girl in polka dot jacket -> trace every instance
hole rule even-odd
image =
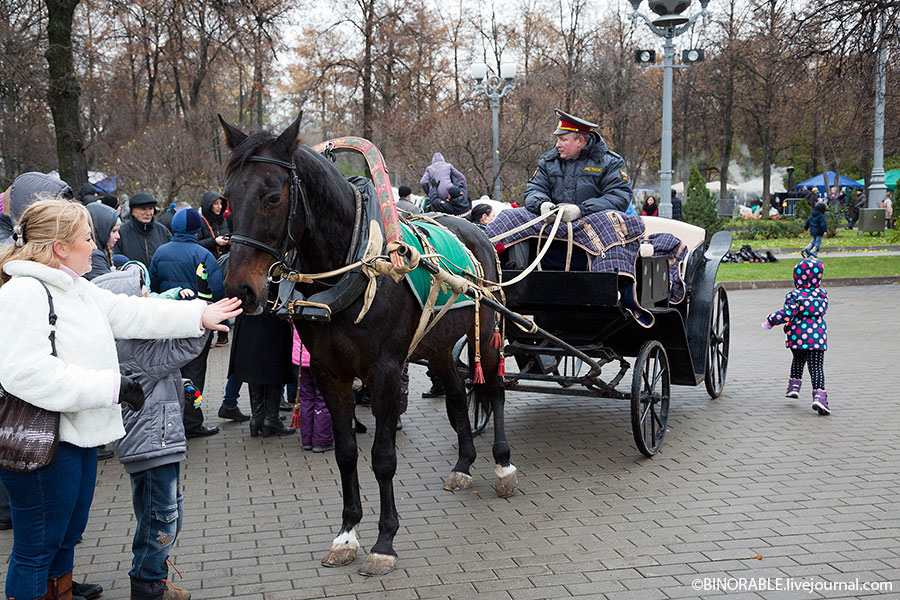
[[[804,363],[808,366],[813,386],[813,401],[812,408],[821,415],[827,415],[831,412],[828,406],[824,377],[824,354],[827,349],[826,324],[824,318],[828,305],[827,291],[819,286],[823,276],[823,263],[816,258],[807,258],[798,262],[794,269],[793,279],[796,287],[785,295],[784,308],[769,315],[762,325],[764,329],[771,329],[774,325],[783,323],[786,336],[786,347],[791,349],[793,356],[788,387],[784,397],[798,398],[801,387]]]

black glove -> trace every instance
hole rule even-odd
[[[209,274],[205,264],[200,262],[196,270],[197,282],[197,294],[198,298],[210,301],[212,300],[212,291],[208,279]]]
[[[129,374],[121,375],[119,395],[119,403],[123,404],[133,411],[140,411],[144,405],[145,401],[145,396],[141,385],[138,383],[137,378]]]

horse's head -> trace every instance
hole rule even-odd
[[[282,262],[290,245],[299,241],[307,224],[308,213],[305,198],[305,183],[297,177],[294,154],[297,146],[301,113],[278,137],[266,132],[255,132],[248,135],[230,125],[219,115],[227,147],[232,151],[226,166],[224,194],[231,209],[234,226],[228,273],[225,282],[226,295],[241,298],[245,314],[257,314],[262,311],[266,300],[266,277],[273,264]]]

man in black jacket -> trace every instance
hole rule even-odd
[[[131,196],[129,200],[129,208],[131,217],[120,227],[120,238],[113,248],[113,254],[123,254],[131,260],[137,260],[149,267],[153,255],[160,246],[171,240],[172,236],[171,232],[163,225],[153,220],[158,201],[147,193],[138,193]]]

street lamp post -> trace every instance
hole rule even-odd
[[[706,25],[710,16],[707,6],[710,0],[700,0],[701,11],[690,17],[680,15],[691,5],[691,0],[649,0],[648,5],[659,17],[653,20],[638,10],[642,0],[629,0],[634,10],[629,16],[634,24],[640,18],[644,20],[654,34],[665,39],[663,50],[664,62],[663,66],[664,72],[661,146],[659,204],[659,217],[672,218],[671,190],[672,176],[672,96],[674,57],[675,53],[674,38],[688,30],[697,18],[702,16]]]
[[[881,42],[876,59],[876,82],[875,105],[874,138],[873,168],[870,177],[867,202],[867,207],[871,209],[877,208],[879,203],[885,198],[887,188],[885,184],[885,174],[883,162],[884,152],[885,95],[886,91],[886,49],[887,43],[884,39],[879,41]],[[882,15],[878,22],[877,29],[879,38],[883,31],[885,15]]]
[[[499,109],[501,100],[513,91],[516,72],[516,63],[502,63],[500,67],[500,76],[494,75],[487,76],[488,66],[484,63],[476,63],[471,65],[470,72],[476,83],[475,92],[483,93],[491,102],[493,137],[493,199],[499,201],[501,194],[501,182],[499,176]]]

